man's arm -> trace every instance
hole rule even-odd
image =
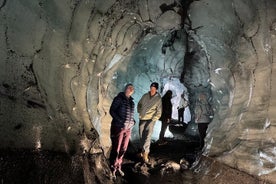
[[[121,99],[120,101],[118,97],[115,97],[111,105],[110,110],[109,109],[110,114],[114,120],[118,122],[122,122],[123,121],[121,117],[118,115],[117,110],[120,106],[121,104]]]
[[[156,121],[161,117],[162,113],[162,102],[161,97],[157,102],[156,108],[156,112],[153,117],[152,120],[152,121]]]

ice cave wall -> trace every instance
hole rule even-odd
[[[96,152],[99,145],[107,152],[110,143],[109,138],[110,117],[108,111],[112,99],[122,88],[125,83],[133,82],[136,87],[134,97],[137,102],[143,93],[147,91],[151,81],[162,82],[165,77],[179,77],[188,89],[190,100],[200,91],[210,94],[215,112],[215,117],[208,130],[207,143],[204,154],[214,158],[230,166],[270,181],[276,182],[275,173],[276,167],[275,126],[276,122],[275,73],[275,58],[276,12],[276,2],[272,0],[245,0],[241,1],[215,0],[189,1],[158,0],[122,1],[109,0],[103,1],[70,1],[66,0],[56,1],[33,1],[1,0],[0,5],[0,82],[0,126],[1,148],[22,148],[60,150],[68,152],[77,152],[80,148]],[[191,4],[186,14],[185,7]]]
[[[214,99],[214,106],[218,110],[209,130],[209,134],[207,139],[208,145],[204,153],[211,156],[231,166],[268,180],[275,182],[275,112],[275,61],[273,54],[275,51],[275,12],[276,3],[272,1],[233,1],[219,6],[220,10],[212,8],[207,11],[199,11],[206,8],[200,3],[194,3],[192,16],[195,20],[197,16],[205,17],[208,13],[215,17],[220,17],[220,21],[213,22],[202,20],[196,22],[195,27],[202,26],[206,28],[198,31],[201,39],[205,43],[211,64],[211,82]],[[214,1],[208,3],[208,6],[215,7]],[[204,13],[201,16],[198,12]],[[220,16],[216,15],[219,11]],[[221,15],[222,11],[226,14]]]

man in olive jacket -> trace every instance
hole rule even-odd
[[[142,96],[142,97],[138,103],[137,110],[139,114],[139,132],[142,150],[142,153],[139,154],[142,158],[144,162],[148,163],[149,161],[148,155],[150,151],[150,147],[151,139],[152,134],[155,123],[161,116],[162,112],[162,102],[160,94],[157,92],[158,88],[158,84],[157,82],[153,82],[150,86],[150,91]]]

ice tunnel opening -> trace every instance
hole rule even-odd
[[[120,68],[116,71],[116,78],[114,78],[115,85],[113,86],[118,90],[128,83],[133,83],[135,90],[133,96],[136,106],[143,94],[149,92],[151,82],[159,82],[159,87],[158,91],[162,98],[168,90],[172,90],[173,94],[173,98],[171,100],[173,108],[172,111],[172,120],[165,131],[164,140],[166,143],[165,147],[160,146],[159,136],[161,129],[162,122],[160,120],[156,121],[151,138],[151,145],[152,149],[150,155],[153,158],[158,157],[158,154],[163,154],[167,159],[171,160],[176,159],[168,153],[166,149],[178,149],[179,147],[179,159],[184,157],[192,164],[196,155],[196,148],[198,147],[199,141],[197,127],[193,121],[192,116],[193,107],[192,105],[185,108],[184,113],[184,122],[178,122],[178,108],[182,93],[186,99],[192,102],[195,91],[190,91],[182,79],[185,65],[185,58],[187,37],[188,35],[182,30],[178,30],[175,35],[170,32],[168,32],[161,34],[149,34],[144,37],[124,63],[125,63],[124,67]],[[136,124],[132,129],[131,144],[128,150],[129,158],[131,158],[141,149],[139,131],[139,115],[136,110],[135,116]],[[170,43],[170,46],[164,48],[164,44],[172,37],[172,35],[176,36],[174,42]],[[165,149],[165,150],[160,153],[160,149]]]
[[[179,77],[175,76],[169,76],[161,79],[162,88],[160,92],[161,96],[164,96],[167,91],[170,90],[174,93],[171,100],[173,108],[172,109],[172,120],[170,124],[174,125],[175,126],[179,126],[186,127],[187,125],[191,120],[191,115],[190,111],[189,106],[185,108],[184,113],[184,124],[180,122],[178,122],[178,111],[177,107],[179,106],[180,98],[181,100],[181,95],[184,94],[185,99],[189,100],[188,99],[188,92],[186,87],[180,82]],[[174,135],[172,131],[168,127],[166,130],[165,134],[165,138],[172,138],[176,139],[180,138],[184,135],[185,131],[184,130],[179,132],[178,135]],[[161,127],[161,121],[157,121],[155,125],[155,126],[152,138],[155,140],[158,140]]]
[[[186,33],[182,30],[178,30],[176,31],[170,31],[160,34],[149,34],[144,37],[128,59],[124,69],[118,69],[116,73],[116,79],[113,81],[116,83],[116,87],[129,83],[133,83],[135,87],[135,92],[133,96],[136,105],[137,104],[142,95],[148,92],[151,82],[159,82],[159,87],[158,91],[162,97],[169,88],[174,92],[172,101],[173,105],[173,110],[172,119],[177,122],[178,116],[178,112],[177,108],[180,98],[180,96],[183,92],[188,100],[188,93],[187,89],[181,81],[181,73],[183,73],[185,49]],[[154,141],[158,140],[159,134],[161,127],[161,121],[157,121],[155,125],[152,140]],[[134,126],[132,133],[132,137],[131,140],[135,142],[139,140],[138,126]],[[191,117],[189,108],[186,108],[184,112],[184,118],[186,123],[190,122]],[[173,135],[167,129],[165,137],[172,137]],[[138,124],[139,120],[138,113],[135,113],[135,118]],[[175,41],[171,41],[173,36]],[[170,40],[170,44],[166,43]]]

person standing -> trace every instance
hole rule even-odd
[[[116,177],[117,170],[121,176],[124,176],[124,172],[121,169],[123,158],[128,146],[129,141],[131,136],[131,130],[135,123],[134,116],[134,111],[135,105],[132,97],[131,96],[134,92],[134,86],[131,84],[127,84],[125,87],[124,92],[121,92],[114,98],[109,111],[112,118],[110,133],[111,142],[112,142],[110,157],[110,162],[112,174],[113,177]]]
[[[188,105],[188,101],[185,99],[184,94],[181,94],[181,98],[179,102],[179,106],[177,107],[178,111],[178,123],[184,123],[184,113],[185,109]]]
[[[171,120],[172,116],[172,101],[171,103],[172,95],[172,91],[170,90],[168,90],[162,98],[162,114],[160,120],[162,123],[160,132],[159,137],[158,143],[161,144],[165,143],[164,140],[165,130],[166,132],[167,127]]]
[[[140,155],[145,163],[148,163],[149,161],[148,155],[150,151],[150,147],[151,139],[152,134],[155,123],[161,116],[162,110],[162,103],[160,94],[157,92],[158,88],[158,84],[157,82],[153,82],[150,86],[150,90],[149,92],[144,94],[138,103],[137,108],[137,110],[139,114],[139,132],[142,151],[139,155]]]
[[[200,148],[201,150],[204,146],[204,139],[206,136],[206,132],[209,124],[212,120],[213,116],[213,110],[207,99],[206,95],[202,93],[203,94],[200,94],[196,102],[195,107],[195,123],[197,123],[200,137]]]

